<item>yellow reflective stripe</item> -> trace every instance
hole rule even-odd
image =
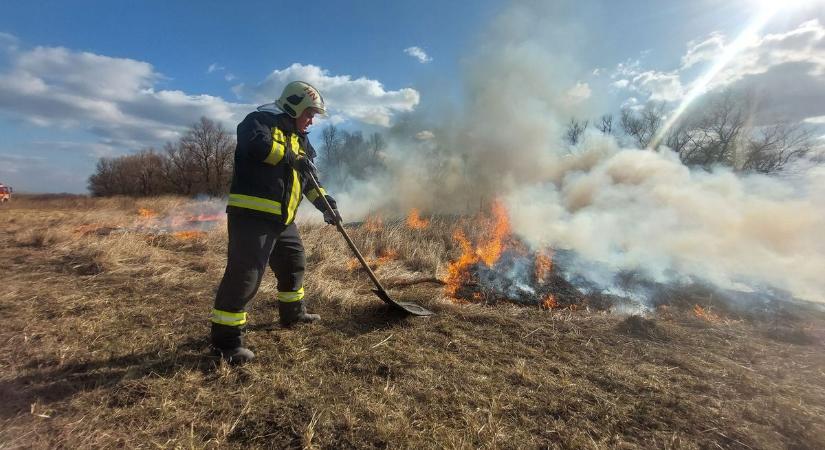
[[[293,152],[298,155],[304,154],[304,152],[302,148],[301,150],[299,138],[297,134],[291,134],[291,147]]]
[[[280,202],[274,201],[268,199],[238,194],[229,193],[229,198],[228,205],[243,208],[265,212],[277,215],[281,215],[282,211]]]
[[[276,165],[283,159],[285,151],[285,137],[283,132],[278,128],[272,128],[272,144],[271,151],[265,159],[264,162],[272,165]]]
[[[314,202],[318,197],[323,195],[324,196],[326,195],[326,191],[322,188],[320,188],[320,190],[313,189],[308,192],[306,196],[310,200],[308,201]]]
[[[286,224],[290,224],[294,219],[295,214],[302,197],[302,187],[300,182],[300,178],[297,171],[293,170],[293,180],[292,187],[287,208],[287,216],[285,222]],[[299,136],[294,133],[290,135],[290,143],[291,151],[296,154],[299,155],[304,153],[300,146]]]
[[[247,320],[247,313],[243,312],[237,313],[224,311],[213,308],[211,321],[218,324],[230,326],[240,326],[246,324]]]
[[[283,144],[273,140],[271,150],[267,157],[264,160],[264,162],[269,164],[274,165],[278,164],[283,158],[285,151],[285,147]]]
[[[304,289],[302,286],[299,290],[292,292],[278,292],[277,297],[278,301],[286,303],[293,302],[301,301],[304,297]]]
[[[293,180],[291,193],[287,210],[287,215],[285,223],[290,224],[294,218],[295,213],[300,202],[302,196],[300,179],[296,170],[292,170],[293,176]]]

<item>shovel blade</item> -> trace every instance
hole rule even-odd
[[[392,299],[387,292],[377,289],[372,289],[372,292],[383,301],[394,308],[400,309],[411,315],[420,316],[429,316],[434,314],[433,312],[417,304],[410,302],[398,302]]]

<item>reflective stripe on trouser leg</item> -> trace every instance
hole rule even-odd
[[[236,326],[236,327],[245,325],[247,321],[247,312],[231,312],[214,309],[213,308],[212,313],[211,321],[217,324],[229,326]]]
[[[277,297],[278,301],[285,303],[297,302],[302,300],[304,296],[304,290],[302,286],[301,288],[296,291],[278,292]]]

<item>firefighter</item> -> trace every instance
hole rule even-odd
[[[228,220],[228,259],[224,275],[217,292],[211,319],[211,341],[213,349],[232,364],[247,362],[254,357],[253,352],[243,346],[242,332],[247,320],[246,305],[255,296],[268,264],[277,279],[279,320],[283,326],[314,322],[320,319],[319,315],[308,313],[305,306],[303,280],[305,265],[305,255],[295,218],[299,203],[304,195],[323,213],[325,222],[333,224],[340,220],[335,200],[321,188],[316,191],[308,177],[312,174],[317,181],[317,172],[313,163],[316,153],[306,136],[316,114],[326,114],[324,100],[316,88],[302,81],[295,81],[286,85],[276,102],[260,106],[237,126],[237,144],[234,156],[234,169],[227,208]],[[327,211],[321,196],[325,196],[334,210]]]

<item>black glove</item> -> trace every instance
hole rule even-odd
[[[324,221],[328,224],[334,225],[342,221],[339,211],[336,209],[330,210],[326,210],[323,215]]]
[[[299,156],[294,160],[293,167],[296,171],[297,170],[306,176],[310,173],[317,181],[318,179],[317,169],[313,162],[306,156]]]
[[[343,221],[337,208],[337,203],[332,196],[326,195],[325,198],[332,208],[332,212],[323,204],[323,218],[326,223],[333,225],[337,223]]]

